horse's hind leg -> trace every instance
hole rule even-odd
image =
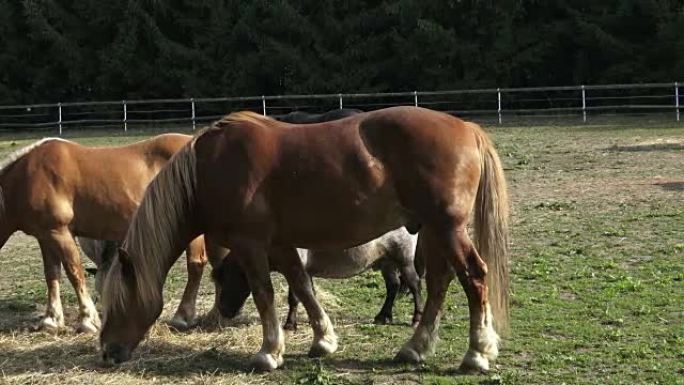
[[[391,324],[393,319],[392,312],[393,314],[393,306],[400,287],[400,280],[398,271],[392,262],[386,259],[381,262],[381,271],[386,287],[386,296],[385,301],[381,309],[374,319],[374,324]]]
[[[409,260],[401,266],[401,275],[412,295],[414,304],[414,311],[412,319],[412,327],[416,328],[422,316],[421,305],[422,301],[421,294],[421,282],[412,260]]]
[[[285,276],[289,286],[293,291],[297,298],[301,300],[307,312],[309,318],[309,322],[313,330],[314,338],[309,354],[310,357],[316,357],[321,356],[335,352],[338,346],[337,339],[333,326],[329,318],[315,297],[313,286],[311,278],[302,265],[301,260],[294,248],[281,247],[271,253],[272,258],[276,258],[280,261],[279,265],[281,273]]]
[[[69,280],[74,288],[79,304],[79,322],[77,328],[78,332],[94,333],[98,331],[100,324],[99,316],[90,295],[88,291],[83,268],[81,264],[79,252],[72,234],[65,228],[50,231],[48,235],[40,239],[41,249],[49,255],[59,256],[67,274]],[[55,262],[51,260],[51,265]]]
[[[292,288],[290,286],[288,289],[288,313],[286,321],[284,325],[283,324],[283,329],[287,330],[296,331],[297,329],[297,309],[299,305],[299,300],[294,293]]]
[[[470,316],[469,348],[459,369],[466,372],[474,371],[480,372],[489,371],[489,361],[495,359],[498,354],[498,346],[499,338],[493,327],[493,319],[488,300],[488,289],[485,279],[487,272],[487,266],[474,247],[468,236],[467,231],[463,228],[454,234],[458,246],[455,254],[456,258],[451,260],[452,264],[456,270],[458,278],[465,291],[468,300]]]
[[[423,357],[424,347],[432,344],[421,345],[422,341],[433,341],[436,336],[437,320],[446,287],[435,289],[435,267],[445,270],[450,270],[449,265],[453,267],[466,293],[469,305],[470,319],[469,348],[459,369],[466,372],[484,372],[489,370],[489,361],[495,359],[498,353],[498,336],[493,328],[492,317],[487,297],[487,287],[485,281],[487,270],[486,264],[478,254],[469,238],[464,225],[431,234],[425,238],[424,247],[427,268],[426,277],[428,288],[428,298],[423,317],[413,337],[402,349],[399,354],[399,358],[409,361],[420,361]],[[430,301],[433,294],[438,294],[439,308],[436,301]],[[424,339],[423,334],[430,337]]]
[[[396,355],[395,360],[402,362],[418,363],[423,361],[434,350],[442,307],[448,287],[454,276],[453,272],[437,242],[435,236],[426,230],[422,230],[421,236],[425,239],[421,243],[422,253],[425,257],[427,296],[422,317],[411,338]]]
[[[204,237],[200,236],[191,242],[187,247],[186,252],[188,279],[181,301],[177,310],[169,324],[177,330],[186,330],[192,327],[196,324],[196,301],[204,268],[207,263],[207,257],[205,252]]]

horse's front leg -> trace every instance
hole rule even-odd
[[[48,303],[46,309],[45,314],[41,319],[36,326],[37,329],[51,331],[55,332],[64,327],[64,318],[60,295],[60,290],[61,262],[59,256],[49,247],[47,242],[39,241],[43,259],[44,274],[48,290]]]
[[[313,330],[314,338],[312,345],[309,352],[309,357],[317,357],[329,354],[335,352],[338,346],[337,339],[332,323],[324,310],[320,305],[315,296],[311,279],[309,275],[305,270],[297,253],[295,248],[291,247],[280,247],[271,251],[271,260],[278,262],[278,269],[285,277],[290,288],[305,307],[309,318],[309,322]]]
[[[171,326],[179,330],[186,330],[192,327],[196,324],[196,301],[204,268],[207,263],[207,258],[204,245],[204,237],[200,236],[191,242],[188,246],[186,250],[188,280],[181,301],[177,310],[170,323]]]
[[[80,259],[80,254],[73,237],[68,228],[64,227],[59,229],[51,230],[45,237],[41,237],[39,241],[43,254],[48,254],[53,265],[55,256],[59,258],[75,291],[79,305],[79,323],[77,327],[77,332],[95,333],[99,330],[100,324],[100,320],[97,311],[88,291],[84,271]],[[59,298],[52,298],[52,292],[50,300],[51,305],[48,309],[48,313],[52,310],[56,313],[61,312],[61,308],[58,312],[52,303]],[[45,326],[49,326],[46,322],[50,316],[49,313],[43,323]],[[58,285],[56,295],[59,296],[58,289]],[[46,278],[50,279],[47,273]],[[50,282],[47,282],[51,289]]]
[[[274,302],[274,293],[270,276],[267,249],[265,244],[253,242],[241,242],[231,248],[231,254],[234,252],[238,262],[242,265],[245,273],[262,323],[263,337],[262,347],[252,361],[252,365],[256,370],[265,371],[273,370],[282,365],[284,349],[284,334],[277,318]]]

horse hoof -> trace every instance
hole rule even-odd
[[[376,316],[374,320],[374,324],[379,325],[387,325],[392,323],[392,318],[391,316],[379,315],[377,316]]]
[[[99,328],[95,323],[90,320],[84,320],[77,326],[76,331],[77,333],[90,334],[96,334],[99,330]]]
[[[462,362],[459,368],[459,372],[465,374],[486,374],[489,370],[489,362],[487,358],[482,354],[476,351],[469,349],[464,357]]]
[[[172,328],[178,331],[186,331],[192,328],[196,325],[196,322],[189,322],[184,319],[181,317],[175,317],[169,321],[168,325]]]
[[[278,358],[274,358],[273,355],[264,353],[258,353],[254,358],[251,363],[251,365],[255,371],[262,372],[271,371],[277,369],[283,362],[282,356]]]
[[[56,320],[52,317],[44,317],[35,325],[34,330],[39,331],[45,331],[51,333],[56,333],[60,331],[60,330],[64,328],[64,323]]]
[[[322,339],[315,342],[311,347],[308,354],[309,357],[312,358],[322,357],[326,355],[334,353],[337,349],[338,345],[336,340],[328,341]]]
[[[401,363],[418,364],[423,362],[424,360],[419,353],[412,349],[407,347],[404,347],[397,353],[394,359],[395,362]]]
[[[292,323],[288,322],[283,325],[283,329],[289,331],[297,331],[297,325],[296,323]]]

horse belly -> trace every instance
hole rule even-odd
[[[383,251],[375,243],[371,242],[360,246],[348,249],[334,250],[308,250],[304,252],[303,263],[310,275],[322,278],[335,278],[339,279],[353,277],[365,271],[378,259],[383,255]]]
[[[308,199],[288,205],[288,209],[281,211],[281,220],[279,221],[278,240],[301,248],[330,250],[351,248],[370,241],[390,231],[405,225],[407,218],[406,213],[399,204],[393,191],[387,186],[381,190],[355,199],[340,199],[334,195],[328,196],[324,193],[316,199]]]

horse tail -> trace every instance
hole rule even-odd
[[[196,183],[196,157],[193,140],[178,151],[150,183],[141,202],[134,215],[121,248],[119,258],[113,263],[123,265],[129,262],[131,269],[115,268],[113,264],[106,279],[103,291],[105,307],[117,304],[123,308],[126,302],[127,290],[121,285],[124,281],[120,275],[123,270],[134,271],[137,293],[131,293],[151,308],[162,307],[162,288],[169,270],[173,264],[180,256],[190,241],[199,234],[194,220]]]
[[[508,246],[509,230],[508,226],[509,208],[507,186],[501,162],[499,157],[486,133],[478,126],[471,123],[477,133],[481,158],[481,175],[476,198],[473,227],[475,235],[475,244],[488,266],[487,283],[489,290],[489,299],[495,325],[500,332],[506,332],[508,328],[509,306],[509,285]]]

